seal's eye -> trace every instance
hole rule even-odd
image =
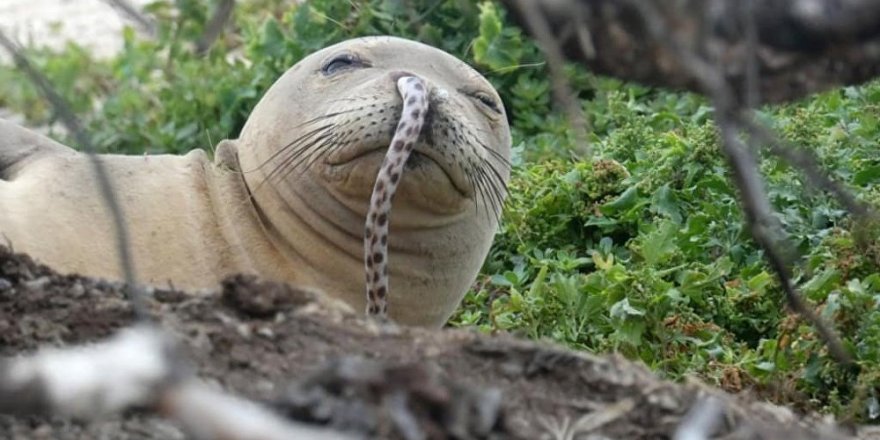
[[[331,75],[351,67],[358,67],[366,65],[364,62],[354,55],[350,54],[341,54],[332,58],[325,62],[321,69],[322,73],[326,75]]]
[[[476,92],[472,95],[482,104],[493,111],[500,114],[501,111],[496,101],[488,94],[484,92]]]

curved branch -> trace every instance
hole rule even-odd
[[[869,0],[764,0],[755,4],[754,16],[756,32],[759,104],[794,100],[831,87],[861,83],[880,75],[880,2]],[[552,28],[566,58],[582,63],[595,72],[650,85],[702,92],[699,82],[664,45],[652,37],[633,2],[618,0],[541,0],[539,11]],[[746,95],[751,55],[747,23],[738,11],[741,0],[650,0],[651,4],[667,27],[694,52],[710,54],[723,63],[726,82],[732,86],[741,102],[749,102]],[[526,27],[528,21],[516,7],[516,0],[503,0],[516,21]]]

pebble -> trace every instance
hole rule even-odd
[[[69,295],[74,298],[78,298],[82,297],[85,293],[85,289],[82,285],[81,283],[76,283],[71,287],[69,291]]]
[[[26,289],[31,290],[42,290],[51,283],[51,278],[47,276],[42,276],[42,277],[24,282],[22,284]]]

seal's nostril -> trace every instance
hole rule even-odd
[[[439,88],[435,89],[431,96],[433,102],[434,101],[439,102],[443,102],[449,99],[449,92],[444,88]]]
[[[416,76],[416,75],[410,72],[404,71],[393,71],[395,72],[391,72],[390,77],[395,84],[396,84],[399,79],[403,77],[410,76]]]

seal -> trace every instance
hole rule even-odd
[[[504,108],[493,86],[467,64],[434,47],[394,37],[371,37],[345,41],[309,55],[282,75],[268,90],[250,114],[238,137],[219,143],[212,161],[202,149],[183,155],[128,156],[101,155],[128,225],[135,268],[141,282],[191,289],[213,289],[228,275],[243,273],[317,288],[364,311],[367,305],[364,290],[365,223],[377,178],[405,105],[396,85],[402,77],[418,77],[426,87],[423,121],[396,187],[393,219],[386,234],[387,262],[383,269],[396,292],[388,297],[390,318],[402,324],[439,327],[448,319],[477,275],[494,237],[509,175],[510,133]],[[88,156],[8,122],[0,122],[0,234],[14,247],[59,270],[117,280],[121,278],[112,219],[104,203]]]

